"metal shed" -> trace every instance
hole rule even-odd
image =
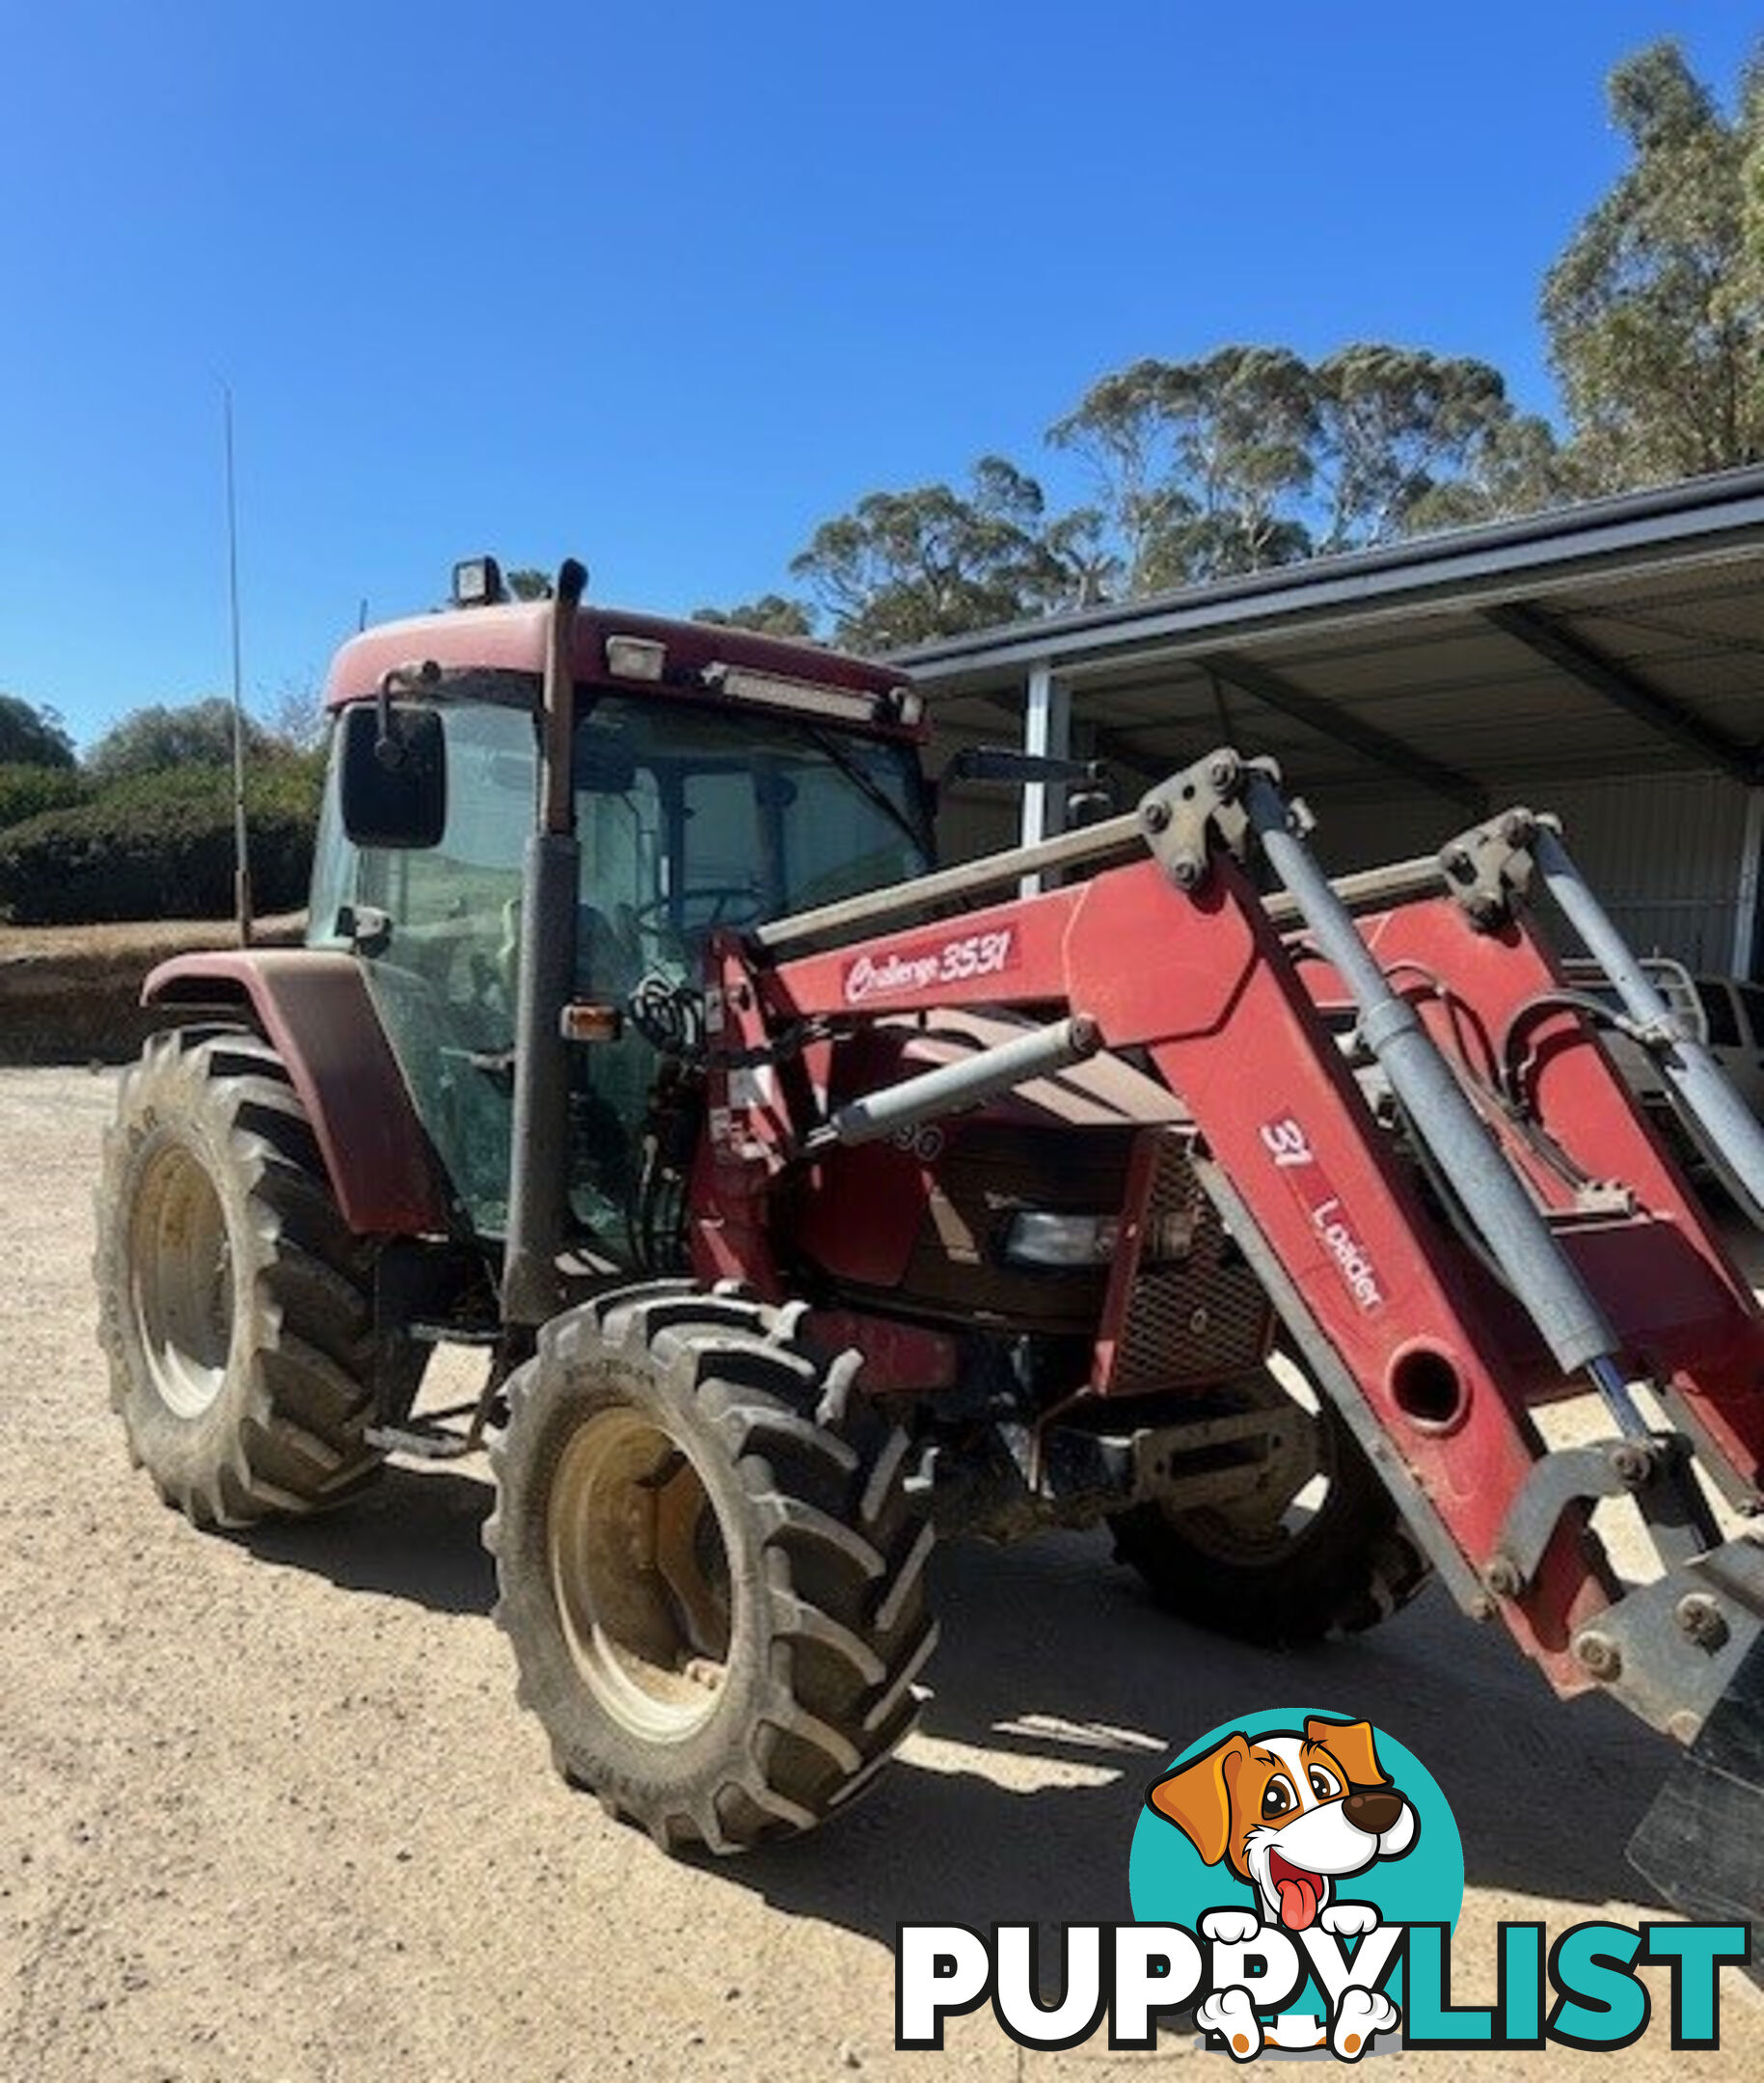
[[[929,695],[943,749],[997,742],[1108,760],[1131,786],[1152,781],[1221,742],[1273,754],[1319,816],[1318,848],[1336,870],[1433,848],[1457,829],[1509,801],[1560,812],[1581,859],[1634,941],[1705,969],[1761,974],[1760,851],[1764,846],[1764,469],[1750,469],[1575,507],[942,640],[896,655]],[[1050,834],[1062,822],[1060,791],[1031,788],[1021,803],[965,783],[947,792],[943,835],[951,858]]]

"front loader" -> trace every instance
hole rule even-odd
[[[664,1843],[731,1851],[817,1825],[860,1792],[909,1728],[935,1637],[924,1565],[936,1537],[1105,1523],[1160,1603],[1202,1624],[1275,1644],[1373,1624],[1436,1574],[1470,1623],[1503,1624],[1561,1696],[1603,1689],[1686,1749],[1633,1850],[1648,1879],[1696,1915],[1764,1915],[1764,1547],[1750,1534],[1764,1463],[1764,1318],[1715,1226],[1615,1071],[1602,1032],[1644,1045],[1745,1197],[1764,1204],[1764,1137],[1625,950],[1549,819],[1516,808],[1418,860],[1331,883],[1271,764],[1216,749],[1106,822],[962,867],[933,867],[919,697],[882,667],[738,632],[583,607],[582,567],[566,563],[549,603],[505,604],[487,559],[461,609],[364,634],[333,666],[334,750],[306,949],[179,957],[148,981],[169,1022],[126,1079],[106,1151],[96,1266],[115,1399],[136,1458],[195,1523],[230,1527],[344,1502],[394,1454],[491,1453],[500,1621],[561,1770]],[[483,1393],[459,1411],[419,1410],[423,1359],[437,1341],[485,1348]],[[1571,989],[1535,913],[1545,889],[1613,983],[1621,1011]],[[1655,1567],[1624,1582],[1592,1517],[1615,1500],[1646,1529]],[[1590,1408],[1582,1445],[1546,1447],[1553,1405]]]

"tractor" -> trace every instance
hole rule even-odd
[[[1764,1203],[1764,1138],[1622,943],[1549,817],[1517,807],[1450,839],[1438,854],[1330,881],[1271,762],[1211,749],[1125,810],[1029,847],[937,868],[923,699],[894,669],[810,645],[588,605],[573,559],[543,601],[510,602],[487,558],[458,571],[454,608],[357,635],[331,667],[332,747],[305,945],[179,956],[145,985],[163,1021],[125,1078],[105,1147],[95,1269],[114,1399],[136,1462],[200,1528],[344,1506],[393,1456],[489,1453],[499,1622],[561,1772],[666,1848],[733,1852],[818,1826],[862,1792],[910,1727],[936,1637],[925,1564],[936,1538],[1104,1525],[1157,1601],[1190,1621],[1272,1646],[1371,1626],[1436,1576],[1470,1624],[1503,1625],[1561,1696],[1604,1690],[1685,1748],[1632,1849],[1644,1873],[1695,1913],[1757,1914],[1764,1548],[1749,1534],[1764,1464],[1764,1319],[1721,1233],[1614,1068],[1610,1038],[1643,1048],[1745,1200]],[[1615,1499],[1646,1527],[1658,1570],[1639,1585],[1619,1579],[1591,1516]],[[418,1396],[435,1344],[482,1348],[482,1393],[438,1411]],[[1545,895],[1610,981],[1598,997],[1574,988],[1545,934]],[[1598,1413],[1591,1443],[1548,1450],[1538,1415],[1572,1396]]]

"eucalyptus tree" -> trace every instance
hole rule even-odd
[[[1606,488],[1687,476],[1764,458],[1764,44],[1750,60],[1731,116],[1690,69],[1676,43],[1662,41],[1621,63],[1609,77],[1610,112],[1628,148],[1628,165],[1583,221],[1544,281],[1542,311],[1580,464],[1590,480]]]
[[[966,492],[942,482],[866,494],[850,511],[824,522],[789,567],[832,620],[834,641],[864,652],[899,648],[960,631],[1023,619],[1073,603],[1106,575],[1107,559],[1097,562],[1097,522],[1085,513],[1049,520],[1042,485],[1005,458],[989,454],[976,463]]]

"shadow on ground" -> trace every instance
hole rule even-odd
[[[708,1884],[754,1889],[782,1910],[841,1925],[891,1946],[901,1921],[1106,1920],[1127,1917],[1126,1856],[1146,1785],[1179,1749],[1211,1727],[1262,1709],[1293,1706],[1368,1718],[1413,1748],[1441,1783],[1460,1825],[1471,1884],[1592,1905],[1649,1897],[1622,1853],[1675,1750],[1603,1697],[1560,1704],[1500,1630],[1466,1622],[1435,1588],[1377,1632],[1299,1654],[1258,1651],[1171,1621],[1152,1608],[1099,1536],[1062,1535],[1003,1550],[966,1543],[939,1552],[935,1566],[943,1640],[927,1675],[934,1690],[919,1725],[934,1742],[895,1764],[857,1808],[814,1838],[704,1865]],[[318,1572],[342,1587],[406,1599],[442,1613],[487,1613],[494,1600],[494,1572],[479,1538],[491,1493],[483,1479],[458,1472],[391,1469],[376,1492],[331,1520],[243,1536],[263,1560]],[[1048,1784],[1063,1764],[1091,1768],[1080,1784]]]
[[[494,1568],[481,1541],[481,1528],[493,1499],[486,1479],[445,1468],[418,1471],[396,1465],[388,1467],[368,1493],[332,1515],[301,1522],[272,1522],[233,1537],[260,1559],[324,1576],[342,1588],[398,1598],[445,1614],[488,1614],[495,1601]]]
[[[1651,1897],[1622,1853],[1676,1750],[1604,1698],[1560,1703],[1503,1634],[1466,1622],[1435,1589],[1373,1635],[1291,1655],[1254,1650],[1172,1622],[1150,1607],[1099,1539],[1065,1536],[1009,1551],[953,1550],[939,1556],[943,1641],[928,1675],[936,1691],[920,1721],[925,1733],[984,1751],[1113,1768],[1111,1783],[1018,1790],[983,1771],[938,1772],[902,1762],[848,1819],[828,1830],[827,1856],[812,1846],[779,1846],[711,1868],[720,1882],[758,1889],[776,1907],[864,1932],[891,1947],[900,1921],[1103,1920],[1129,1917],[1126,1862],[1146,1786],[1178,1750],[1210,1728],[1255,1711],[1288,1706],[1365,1718],[1398,1737],[1428,1766],[1452,1803],[1463,1837],[1469,1884],[1591,1905]]]

